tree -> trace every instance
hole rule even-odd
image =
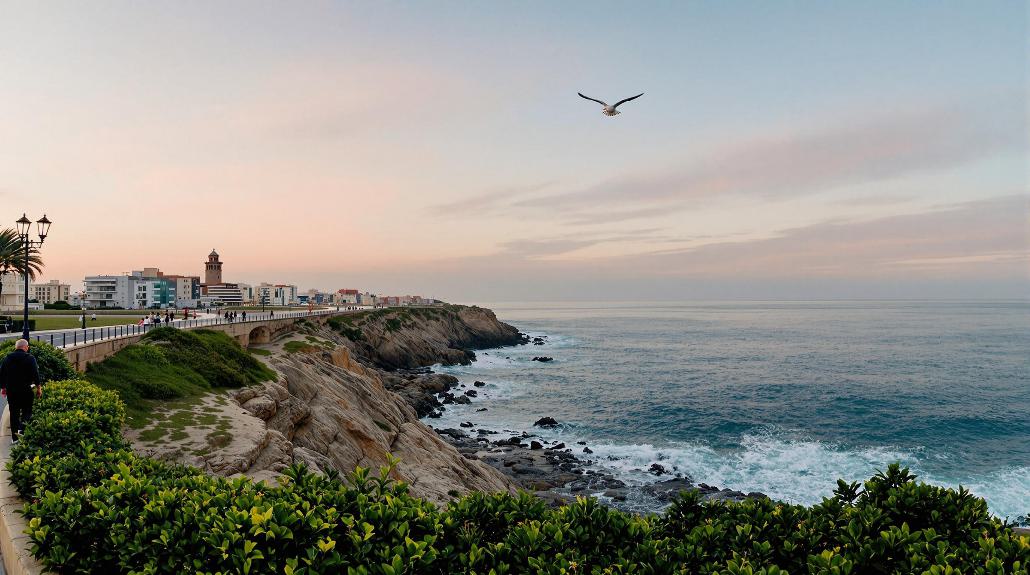
[[[25,262],[24,245],[20,236],[16,230],[8,228],[0,231],[0,302],[2,302],[3,290],[3,280],[7,274],[12,273],[22,274],[27,272],[30,279],[35,279],[42,269],[43,263],[39,253],[38,247],[31,246],[29,250],[28,269],[26,270]],[[27,298],[29,294],[25,294]]]

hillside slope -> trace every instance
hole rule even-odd
[[[427,365],[440,362],[469,360],[468,347],[520,340],[517,330],[499,322],[488,309],[453,307],[445,313],[377,314],[331,328],[310,324],[288,337],[261,347],[266,365],[276,372],[276,380],[207,396],[186,405],[167,405],[148,426],[126,432],[138,452],[162,459],[191,464],[213,474],[228,476],[239,474],[270,482],[291,463],[302,462],[315,469],[347,472],[358,466],[375,468],[386,464],[388,453],[400,459],[393,476],[408,483],[413,494],[440,503],[471,491],[513,491],[512,483],[497,470],[462,454],[422,423],[408,401],[385,387],[383,366]],[[350,348],[358,348],[365,354],[360,362]],[[348,330],[353,340],[339,334]],[[352,330],[361,329],[360,337]]]

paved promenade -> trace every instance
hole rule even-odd
[[[35,331],[30,334],[30,341],[43,341],[59,348],[66,348],[96,341],[139,335],[156,328],[165,326],[188,329],[240,323],[244,322],[241,314],[233,321],[227,321],[222,315],[202,313],[195,319],[181,319],[165,324],[140,326],[131,324],[114,326],[61,329],[57,330]],[[282,311],[247,311],[246,323],[271,320],[343,313],[332,308],[322,308],[311,311],[286,312]],[[20,333],[0,334],[0,342],[21,337]]]

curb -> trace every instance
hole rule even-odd
[[[12,575],[39,575],[44,572],[42,565],[30,553],[30,539],[25,533],[28,524],[20,511],[25,503],[20,497],[15,487],[9,483],[9,474],[6,468],[11,448],[11,436],[9,420],[9,410],[5,405],[0,423],[0,551],[6,573]]]

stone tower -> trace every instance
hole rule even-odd
[[[220,262],[218,253],[213,249],[209,255],[205,267],[205,284],[210,285],[222,284],[222,262]]]

